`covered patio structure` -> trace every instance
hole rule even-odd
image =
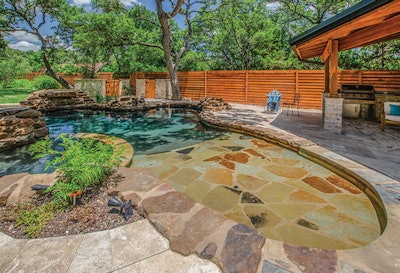
[[[400,38],[400,0],[364,0],[358,4],[329,19],[294,38],[290,40],[290,44],[295,53],[300,60],[306,60],[311,58],[320,57],[325,66],[325,89],[323,95],[324,130],[342,133],[342,121],[343,99],[339,97],[338,90],[338,52],[364,46],[386,41]]]

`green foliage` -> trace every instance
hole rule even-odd
[[[18,50],[14,50],[10,48],[6,48],[6,49],[0,56],[0,88],[8,88],[12,87],[12,82],[27,72],[31,70],[25,54],[21,54]]]
[[[342,52],[340,52],[339,59],[339,66],[343,69],[355,69],[378,70],[400,70],[400,40],[393,40],[364,47]]]
[[[14,11],[7,1],[0,2],[0,14],[5,14],[0,19],[0,42],[4,41],[4,34],[15,29],[22,29],[34,35],[42,32],[28,27],[45,26],[51,19],[54,23],[54,35],[44,38],[45,43],[39,52],[26,52],[14,51],[11,57],[7,57],[9,50],[0,52],[0,85],[9,87],[18,74],[28,68],[32,71],[52,70],[57,72],[72,73],[80,72],[93,79],[98,71],[114,72],[125,74],[137,71],[149,72],[154,71],[167,71],[167,64],[176,68],[187,71],[225,69],[229,70],[248,69],[323,69],[319,65],[298,61],[288,42],[293,37],[351,6],[357,4],[361,0],[304,0],[209,0],[185,1],[178,16],[185,19],[185,28],[180,28],[175,17],[168,19],[169,33],[163,33],[156,12],[148,10],[144,5],[135,5],[131,8],[125,8],[119,1],[109,0],[94,0],[90,9],[79,8],[70,5],[64,0],[52,1],[24,1],[28,5],[16,5],[20,13]],[[399,66],[399,40],[397,40],[340,53],[339,66],[344,69],[390,69],[397,70]],[[171,8],[179,2],[174,0],[162,5],[166,10],[166,15],[170,15]],[[45,17],[32,15],[36,12],[44,11]],[[169,37],[162,44],[162,38],[165,34]],[[26,18],[21,18],[21,14],[27,14]],[[0,47],[7,45],[1,42]],[[31,20],[27,25],[25,20]],[[190,40],[186,43],[188,36]]]
[[[263,69],[269,69],[273,67],[274,61],[279,61],[282,57],[286,57],[282,46],[281,33],[276,25],[269,16],[269,11],[265,1],[251,0],[235,0],[227,1],[221,0],[217,9],[212,12],[207,10],[201,13],[196,19],[197,23],[194,28],[196,35],[195,40],[198,45],[196,49],[204,52],[212,69],[240,70]],[[213,9],[213,5],[209,9]]]
[[[34,89],[34,85],[33,82],[26,79],[16,79],[18,80],[14,80],[11,84],[11,88],[22,89],[32,90]]]
[[[28,61],[31,68],[31,72],[40,72],[44,67],[44,65],[42,57],[40,52],[28,51],[27,53],[28,57]]]
[[[28,234],[28,236],[32,238],[36,238],[40,236],[41,231],[46,224],[53,219],[55,212],[61,208],[60,204],[56,204],[51,202],[50,203],[46,203],[40,206],[35,209],[28,205],[20,207],[15,207],[19,210],[14,210],[13,212],[15,215],[18,211],[18,216],[16,220],[16,227],[24,225],[24,233]]]
[[[95,97],[95,101],[98,103],[103,103],[104,99],[105,99],[100,93],[96,93]]]
[[[66,201],[70,199],[69,194],[80,190],[83,192],[89,187],[96,184],[100,184],[107,176],[111,175],[115,168],[119,166],[122,158],[122,149],[118,149],[114,146],[97,140],[88,138],[76,139],[61,134],[56,140],[62,141],[59,145],[65,150],[61,151],[53,149],[51,140],[42,140],[32,144],[29,148],[31,154],[38,158],[42,157],[49,154],[53,157],[47,163],[47,167],[53,167],[57,168],[59,175],[59,180],[52,186],[46,190],[53,193],[54,201]]]
[[[34,86],[37,90],[46,89],[56,89],[60,87],[60,85],[56,80],[49,76],[45,75],[43,76],[39,76],[35,78],[33,82]]]

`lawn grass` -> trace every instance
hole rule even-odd
[[[25,100],[30,93],[34,91],[33,89],[21,88],[12,88],[8,89],[0,89],[0,104],[18,103],[23,100]]]

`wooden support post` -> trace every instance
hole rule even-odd
[[[329,87],[330,93],[330,97],[333,98],[337,98],[338,96],[338,91],[337,87],[338,83],[338,71],[337,73],[338,65],[338,43],[337,39],[332,41],[331,53],[329,59],[329,69],[330,89]]]
[[[329,69],[329,61],[326,61],[324,64],[324,93],[330,93],[330,86]]]
[[[329,60],[331,55],[332,45],[332,40],[328,40],[326,47],[321,57],[322,62],[324,63],[324,84],[325,82],[324,89],[324,93],[330,93],[330,64]]]

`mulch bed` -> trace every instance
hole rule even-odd
[[[103,230],[107,230],[144,219],[143,215],[137,208],[133,207],[133,215],[130,219],[126,220],[118,207],[112,207],[108,206],[108,201],[110,197],[106,191],[124,178],[117,175],[113,175],[99,187],[87,190],[78,200],[75,207],[71,206],[64,210],[57,213],[53,219],[42,229],[39,238],[79,234]],[[0,231],[14,238],[30,238],[24,232],[24,226],[15,227],[15,222],[6,221],[1,217],[6,211],[12,209],[11,205],[4,207],[0,207]],[[43,194],[39,195],[30,203],[35,207],[39,206],[51,200],[51,196]]]

